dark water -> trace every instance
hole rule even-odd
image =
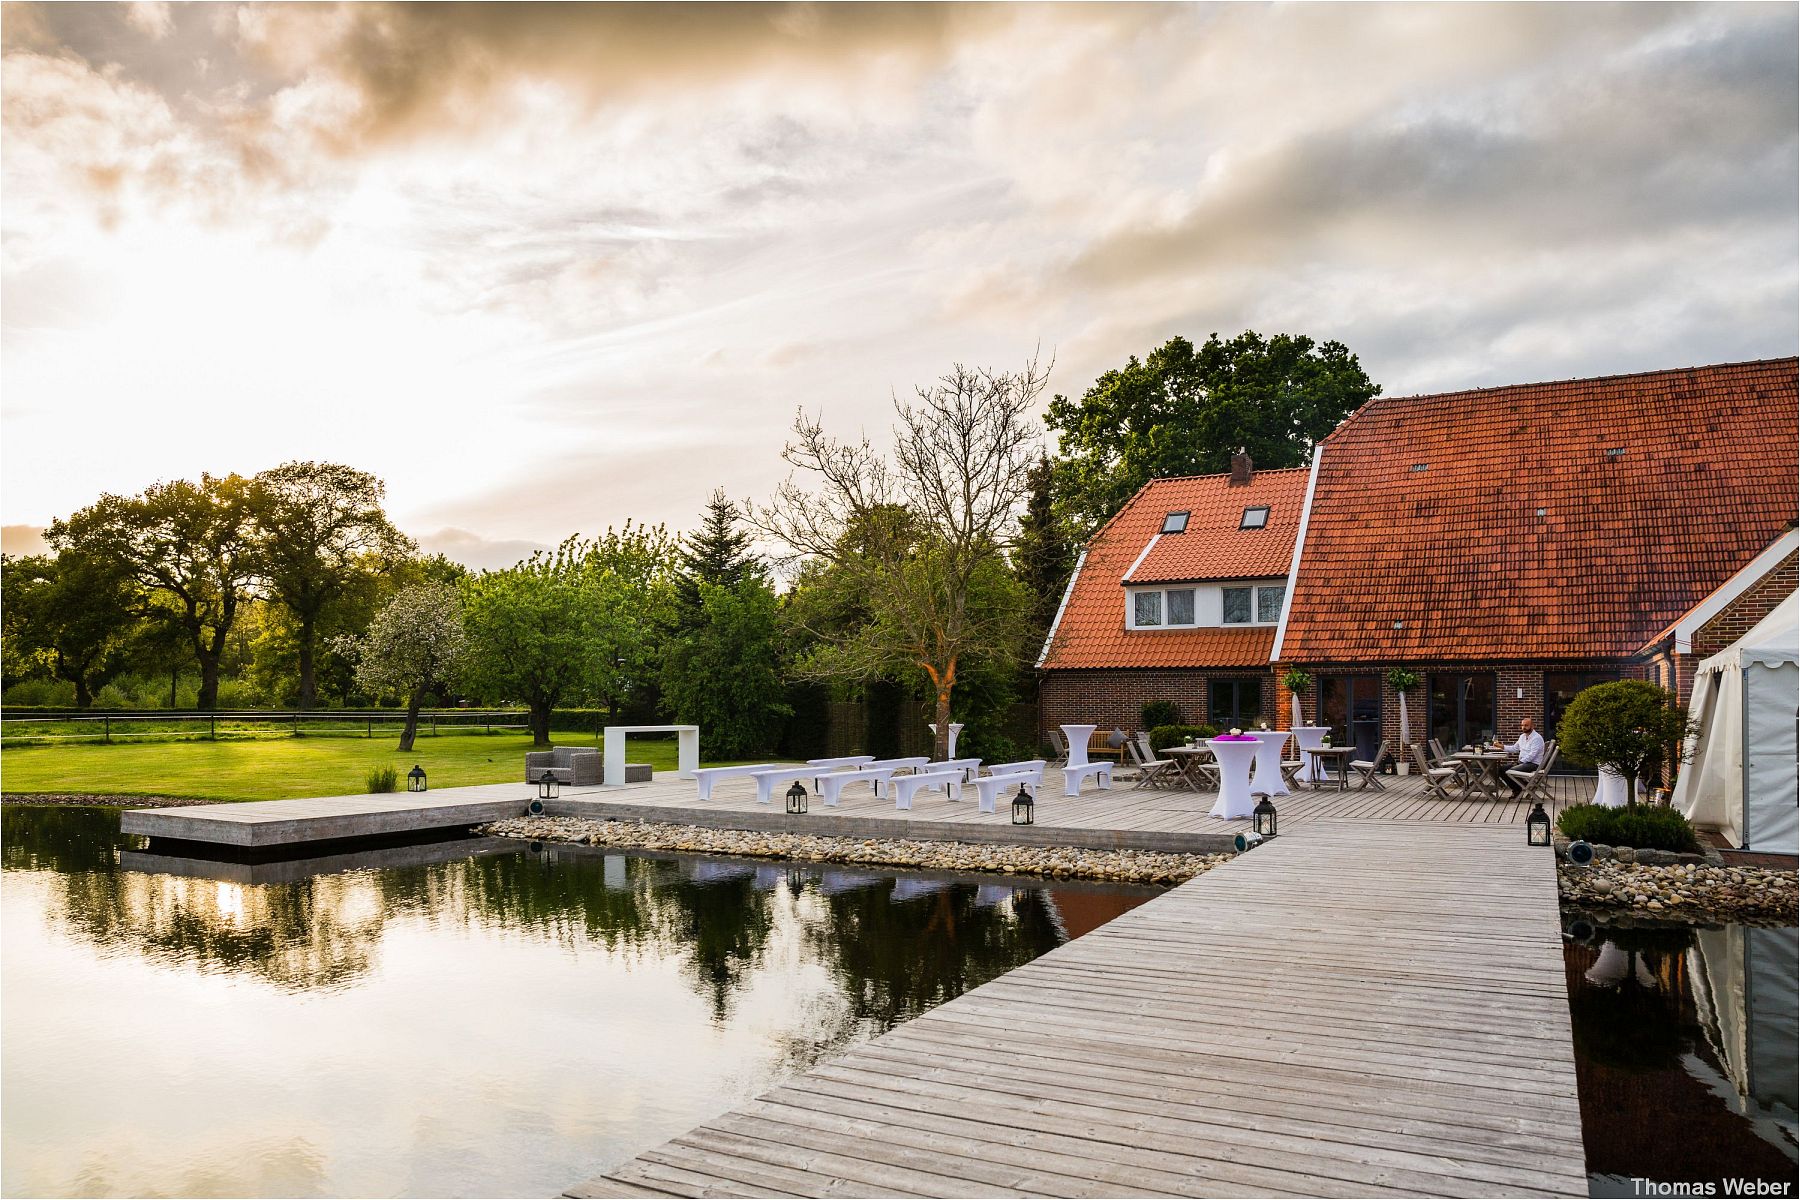
[[[0,1188],[8,1195],[550,1195],[765,1089],[773,1082],[1023,963],[1152,897],[1152,890],[1038,886],[1019,882],[624,854],[488,840],[392,849],[348,860],[254,866],[144,861],[109,810],[4,808],[0,996],[5,1014]]]
[[[1796,931],[1793,927],[1621,928],[1566,916],[1565,952],[1590,1190],[1593,1196],[1690,1195],[1795,1195],[1796,1170]],[[1765,1181],[1786,1190],[1741,1190],[1743,1181]],[[1634,1180],[1681,1186],[1681,1190],[1653,1190]]]

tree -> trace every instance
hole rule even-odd
[[[1227,343],[1215,333],[1199,347],[1177,336],[1141,361],[1132,356],[1124,367],[1104,373],[1078,401],[1057,395],[1049,406],[1047,425],[1059,434],[1058,499],[1063,515],[1084,531],[1100,525],[1151,478],[1223,472],[1233,451],[1244,447],[1259,468],[1304,466],[1314,446],[1349,413],[1381,392],[1346,347],[1335,340],[1317,344],[1309,337],[1282,334],[1267,338],[1248,330]]]
[[[1557,731],[1561,753],[1577,765],[1609,768],[1626,778],[1628,803],[1635,804],[1637,779],[1656,762],[1666,756],[1673,766],[1684,759],[1687,739],[1696,729],[1680,706],[1675,693],[1643,680],[1623,680],[1589,687],[1572,700],[1559,721]]]
[[[713,754],[726,759],[762,756],[772,752],[791,708],[784,702],[779,603],[772,589],[759,576],[746,576],[730,587],[703,581],[699,586],[700,619],[689,631],[673,640],[664,656],[663,695],[679,722],[701,725]]]
[[[761,559],[751,551],[751,536],[739,526],[744,516],[721,488],[716,488],[709,497],[699,529],[682,537],[675,572],[675,617],[678,629],[691,629],[702,613],[701,587],[708,584],[731,591],[747,578],[762,578],[765,573]]]
[[[453,677],[466,655],[467,642],[456,588],[442,584],[426,584],[402,589],[376,615],[362,639],[350,639],[344,651],[356,659],[356,683],[372,693],[398,693],[406,702],[406,720],[398,747],[401,752],[413,750],[420,709],[427,694]]]
[[[8,659],[35,664],[51,677],[73,684],[77,707],[90,708],[96,693],[128,666],[143,599],[130,572],[116,560],[94,558],[72,549],[58,555],[0,559],[0,612],[3,616]]]
[[[1027,476],[1028,496],[1013,555],[1016,573],[1027,594],[1031,629],[1030,641],[1041,647],[1054,619],[1073,567],[1074,549],[1063,522],[1054,510],[1053,499],[1054,468],[1047,456],[1041,456]]]
[[[60,551],[77,551],[91,560],[116,562],[155,601],[161,596],[188,640],[201,671],[198,708],[216,709],[222,660],[241,605],[254,596],[252,584],[256,574],[251,483],[235,474],[222,477],[203,475],[198,484],[186,480],[156,484],[134,497],[105,494],[94,504],[50,525],[45,538]]]
[[[824,640],[809,660],[812,669],[841,677],[871,679],[903,667],[923,671],[935,696],[936,755],[945,757],[958,664],[971,657],[1017,658],[1023,628],[1024,594],[1006,563],[1033,458],[1034,431],[1028,418],[1047,376],[1034,360],[1018,373],[971,370],[959,364],[932,386],[916,389],[915,403],[896,402],[894,464],[876,452],[866,437],[852,444],[828,438],[818,420],[799,413],[783,458],[817,485],[813,491],[790,476],[756,517],[758,524],[795,553],[828,563],[827,576],[860,597],[870,619],[848,630],[812,630]]]
[[[315,657],[321,619],[330,605],[346,596],[357,586],[388,571],[414,548],[413,543],[391,524],[381,506],[386,486],[372,474],[333,463],[291,462],[257,474],[251,481],[256,524],[256,569],[269,595],[295,616],[294,639],[298,663],[298,703],[303,709],[315,705],[317,692]]]

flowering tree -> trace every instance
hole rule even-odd
[[[413,749],[419,710],[428,690],[446,681],[460,666],[467,646],[456,588],[443,584],[429,584],[402,589],[378,612],[362,639],[347,639],[344,648],[357,661],[356,678],[359,686],[373,692],[393,692],[406,698],[406,721],[398,748],[402,752]]]

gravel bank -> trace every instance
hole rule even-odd
[[[1126,850],[1119,851],[908,840],[862,839],[702,828],[687,825],[555,817],[509,819],[484,826],[479,832],[495,836],[653,850],[917,868],[958,872],[983,872],[1159,885],[1180,883],[1230,859],[1233,855],[1195,855]]]
[[[71,793],[18,793],[0,795],[0,803],[7,806],[88,807],[96,806],[132,808],[182,807],[216,804],[221,801],[200,798],[184,797]]]
[[[1795,872],[1756,867],[1696,865],[1651,866],[1598,860],[1588,868],[1563,864],[1558,867],[1560,893],[1564,903],[1599,909],[1616,909],[1655,916],[1692,920],[1745,918],[1794,922],[1800,889]]]

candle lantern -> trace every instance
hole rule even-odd
[[[1255,832],[1265,838],[1274,838],[1277,832],[1277,810],[1266,794],[1253,808],[1253,822]]]
[[[791,815],[805,815],[808,810],[808,790],[797,780],[786,793],[786,812]]]
[[[1552,844],[1550,819],[1541,802],[1535,804],[1527,819],[1528,845],[1546,847]]]
[[[421,766],[416,764],[407,775],[408,792],[425,792],[427,788],[427,778],[426,773]]]
[[[1017,825],[1027,825],[1034,824],[1035,818],[1034,810],[1035,802],[1026,784],[1022,783],[1012,802],[1012,824]]]
[[[538,796],[539,800],[556,799],[559,794],[559,781],[553,770],[545,770],[540,776],[538,782]]]

